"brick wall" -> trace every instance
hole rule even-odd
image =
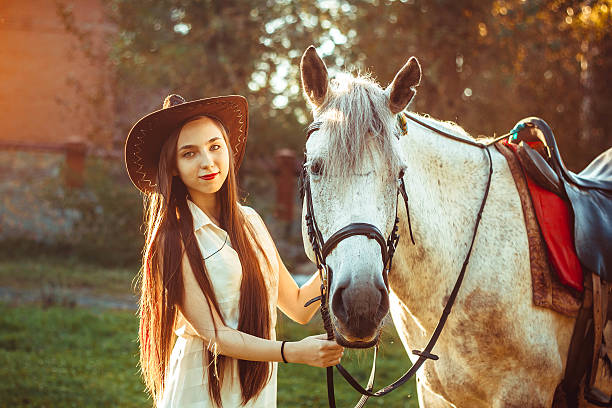
[[[112,83],[113,77],[109,66],[107,41],[112,40],[115,29],[105,16],[103,0],[1,0],[0,5],[0,141],[8,141],[60,143],[79,138],[100,147],[110,147],[115,130],[113,110]],[[68,11],[74,18],[74,22],[81,39],[72,31],[66,29],[60,10]]]

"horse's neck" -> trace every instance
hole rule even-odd
[[[400,139],[407,166],[405,180],[412,228],[416,244],[410,244],[406,221],[401,224],[400,233],[403,239],[398,250],[400,272],[407,276],[397,276],[397,289],[407,292],[397,295],[413,305],[407,305],[413,314],[419,314],[419,308],[431,311],[438,319],[440,306],[454,284],[466,254],[473,233],[476,216],[483,197],[488,174],[488,165],[484,150],[449,139],[409,122],[408,134]]]
[[[444,137],[414,124],[402,141],[403,151],[408,166],[405,181],[410,203],[410,210],[415,213],[414,226],[424,243],[429,243],[441,248],[454,248],[465,243],[469,237],[476,215],[484,194],[488,173],[488,163],[486,154],[482,149]]]

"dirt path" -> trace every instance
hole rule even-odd
[[[137,310],[137,298],[134,296],[113,296],[93,294],[88,289],[72,289],[52,287],[50,288],[28,289],[22,289],[7,287],[0,287],[0,301],[14,305],[33,303],[40,303],[44,306],[50,306],[55,305],[71,307],[98,307],[108,309],[133,310]]]
[[[119,295],[108,295],[94,292],[88,288],[69,288],[64,286],[44,284],[45,285],[40,287],[20,288],[9,286],[0,286],[0,302],[6,303],[17,306],[17,305],[34,303],[41,304],[45,307],[56,305],[68,307],[98,307],[108,309],[133,310],[136,311],[138,302],[137,296],[126,293]],[[300,272],[304,271],[310,274],[295,274],[294,277],[296,281],[300,286],[308,280],[314,268],[310,263],[303,265],[299,265]]]

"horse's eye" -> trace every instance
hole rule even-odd
[[[322,160],[318,159],[315,159],[310,166],[310,173],[313,175],[317,176],[322,174],[322,170],[323,166],[322,164]]]

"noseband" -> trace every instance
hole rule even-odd
[[[301,184],[306,204],[306,212],[305,217],[308,235],[315,257],[315,262],[320,273],[322,282],[321,295],[307,302],[305,307],[318,300],[322,300],[321,312],[327,314],[324,318],[324,322],[328,321],[329,314],[326,296],[329,292],[332,274],[331,269],[326,263],[326,258],[341,241],[353,236],[364,236],[377,242],[380,246],[383,265],[383,279],[388,293],[389,290],[388,281],[388,273],[392,266],[392,261],[399,239],[399,235],[397,235],[399,220],[397,212],[398,208],[397,195],[401,193],[405,203],[411,239],[414,244],[411,226],[407,196],[403,179],[404,171],[400,172],[398,179],[398,191],[396,195],[394,226],[386,240],[380,230],[375,225],[367,223],[350,223],[333,234],[325,241],[318,227],[314,213],[310,183],[306,165],[304,163],[301,176]],[[314,122],[308,128],[307,139],[313,131],[320,129],[321,122]],[[376,340],[369,343],[360,344],[358,348],[367,348],[373,346]],[[328,339],[333,339],[333,329],[329,321]]]
[[[319,271],[324,271],[322,279],[325,285],[324,290],[327,293],[331,283],[331,270],[326,263],[326,258],[336,247],[342,241],[353,236],[364,236],[377,242],[380,247],[383,264],[383,277],[387,291],[389,290],[387,276],[392,264],[392,261],[399,238],[397,234],[399,221],[397,214],[397,199],[396,202],[396,212],[394,225],[390,234],[386,240],[379,229],[375,225],[367,223],[350,223],[333,234],[325,241],[318,227],[314,213],[309,178],[306,169],[304,165],[302,176],[302,186],[306,203],[306,213],[305,217],[309,239],[315,256],[315,261]],[[398,180],[398,189],[403,191],[402,196],[407,197],[403,180],[403,171]]]
[[[326,259],[329,254],[341,241],[350,237],[362,235],[375,240],[380,245],[383,264],[383,278],[388,292],[388,274],[392,266],[392,260],[399,241],[398,229],[399,219],[397,215],[398,201],[396,197],[395,221],[392,231],[386,241],[378,227],[368,223],[351,223],[333,234],[325,241],[318,227],[314,214],[308,173],[305,164],[302,173],[302,187],[306,204],[306,213],[305,218],[309,240],[313,250],[321,279],[321,295],[307,302],[305,307],[321,299],[320,311],[329,341],[334,339],[334,332],[329,313],[329,301],[328,297],[332,274],[331,269],[326,264]],[[437,360],[438,356],[431,353],[450,313],[464,277],[470,257],[486,201],[488,197],[493,171],[491,155],[487,147],[519,131],[514,129],[510,132],[486,143],[482,143],[464,139],[442,131],[405,113],[400,113],[398,120],[405,135],[407,126],[406,119],[410,119],[420,125],[444,137],[477,147],[485,151],[489,166],[488,176],[484,196],[477,214],[470,245],[458,277],[436,328],[424,350],[412,350],[413,354],[419,357],[409,370],[393,383],[373,393],[373,385],[377,352],[376,339],[370,344],[365,343],[358,346],[363,348],[374,346],[373,363],[367,387],[363,388],[340,364],[335,366],[351,386],[363,395],[354,408],[361,408],[370,397],[379,397],[385,395],[398,388],[414,376],[427,359]],[[411,227],[407,194],[402,170],[398,179],[398,194],[401,194],[405,204],[411,240],[415,244]],[[328,400],[330,408],[336,408],[333,383],[333,367],[327,367]],[[319,128],[322,122],[315,122],[308,127],[308,135]]]

